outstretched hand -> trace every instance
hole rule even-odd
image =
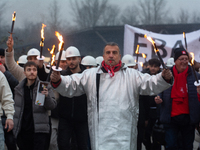
[[[162,72],[162,77],[167,81],[171,80],[171,79],[173,76],[171,70],[168,69],[164,69]]]
[[[59,71],[52,71],[50,78],[52,82],[58,82],[60,79],[61,78],[60,73]]]

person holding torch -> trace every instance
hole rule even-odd
[[[198,79],[200,79],[200,75],[196,72],[193,73],[192,66],[188,65],[189,59],[189,55],[187,51],[183,48],[176,48],[174,51],[174,59],[175,65],[169,69],[173,72],[174,80],[174,85],[161,93],[159,96],[155,97],[155,103],[160,104],[161,102],[160,115],[160,122],[164,124],[166,145],[166,150],[173,150],[178,148],[178,144],[177,140],[180,133],[181,135],[182,145],[184,149],[191,150],[193,149],[194,136],[195,130],[195,126],[200,120],[200,86],[194,86],[195,77],[194,73],[195,73]]]
[[[159,93],[167,89],[172,85],[173,81],[173,77],[171,72],[169,69],[165,69],[160,73],[154,76],[151,76],[147,74],[143,74],[138,71],[134,69],[128,68],[121,62],[121,56],[119,47],[115,42],[111,42],[106,44],[103,51],[103,56],[104,60],[101,65],[96,68],[87,69],[83,73],[79,74],[75,74],[68,76],[61,76],[59,72],[54,71],[51,75],[51,84],[61,95],[69,97],[75,96],[79,96],[83,94],[87,94],[88,118],[89,130],[91,142],[91,146],[93,150],[102,150],[117,149],[136,150],[137,148],[136,140],[137,132],[137,122],[139,107],[138,100],[140,95],[154,95]]]

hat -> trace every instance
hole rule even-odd
[[[0,49],[0,54],[1,56],[5,56],[5,49],[1,48]]]
[[[187,55],[189,58],[188,53],[184,48],[176,48],[174,51],[174,62],[182,55]]]

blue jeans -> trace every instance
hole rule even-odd
[[[167,150],[175,150],[180,148],[181,146],[183,150],[193,150],[194,134],[195,130],[195,126],[194,124],[190,124],[190,119],[189,115],[181,115],[170,118],[172,119],[170,124],[164,124],[165,131],[166,149]]]
[[[4,145],[4,135],[3,128],[1,120],[0,121],[0,150],[5,150]]]

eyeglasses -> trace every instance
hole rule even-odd
[[[184,61],[189,61],[189,59],[187,58],[182,58],[177,60]]]

